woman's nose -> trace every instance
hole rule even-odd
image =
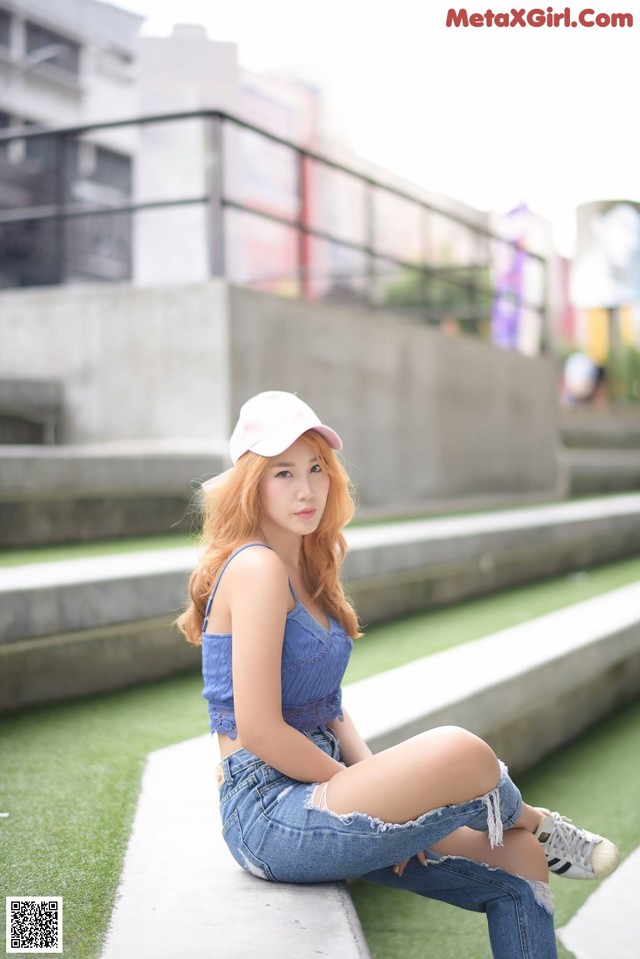
[[[306,477],[303,479],[301,479],[298,489],[298,498],[305,500],[312,498],[312,492],[310,480]]]

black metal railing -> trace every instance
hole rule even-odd
[[[88,281],[164,281],[170,265],[179,281],[181,268],[185,279],[225,276],[232,282],[289,296],[357,303],[398,311],[419,320],[476,332],[506,346],[518,346],[518,329],[525,325],[543,349],[546,342],[546,261],[518,243],[476,222],[220,111],[194,111],[50,130],[32,126],[0,129],[0,286],[9,287]]]

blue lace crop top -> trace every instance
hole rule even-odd
[[[341,703],[341,684],[353,644],[350,636],[336,620],[329,618],[329,629],[325,629],[300,602],[290,583],[290,588],[297,606],[287,614],[282,654],[282,711],[285,722],[303,732],[336,718],[343,718]],[[202,664],[204,684],[203,695],[208,704],[211,731],[225,733],[232,739],[237,738],[233,696],[231,655],[232,645],[232,634],[208,633],[207,628],[210,609],[222,576],[228,564],[241,551],[252,546],[268,546],[258,543],[243,546],[231,555],[224,565],[208,600],[202,632]]]

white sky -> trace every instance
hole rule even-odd
[[[441,0],[154,0],[114,0],[116,5],[149,17],[143,32],[160,36],[170,34],[173,22],[204,23],[211,39],[237,42],[241,67],[257,72],[275,69],[296,72],[323,87],[334,134],[361,156],[428,188],[455,196],[482,209],[506,210],[523,198],[535,211],[552,220],[559,250],[571,253],[576,205],[587,200],[625,198],[640,201],[640,134],[637,121],[638,63],[640,59],[640,0],[594,0],[594,11],[633,13],[633,28],[446,28],[445,21],[450,4]],[[490,4],[481,0],[466,9],[483,13]],[[490,9],[507,11],[518,4],[497,2]],[[572,13],[589,8],[590,2],[575,2]],[[561,12],[568,0],[552,8]]]

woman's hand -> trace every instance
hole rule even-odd
[[[410,860],[407,859],[393,866],[392,868],[395,874],[399,877],[401,877],[407,865]],[[416,857],[421,864],[426,867],[427,863],[426,855],[424,851],[421,851],[416,854]]]

